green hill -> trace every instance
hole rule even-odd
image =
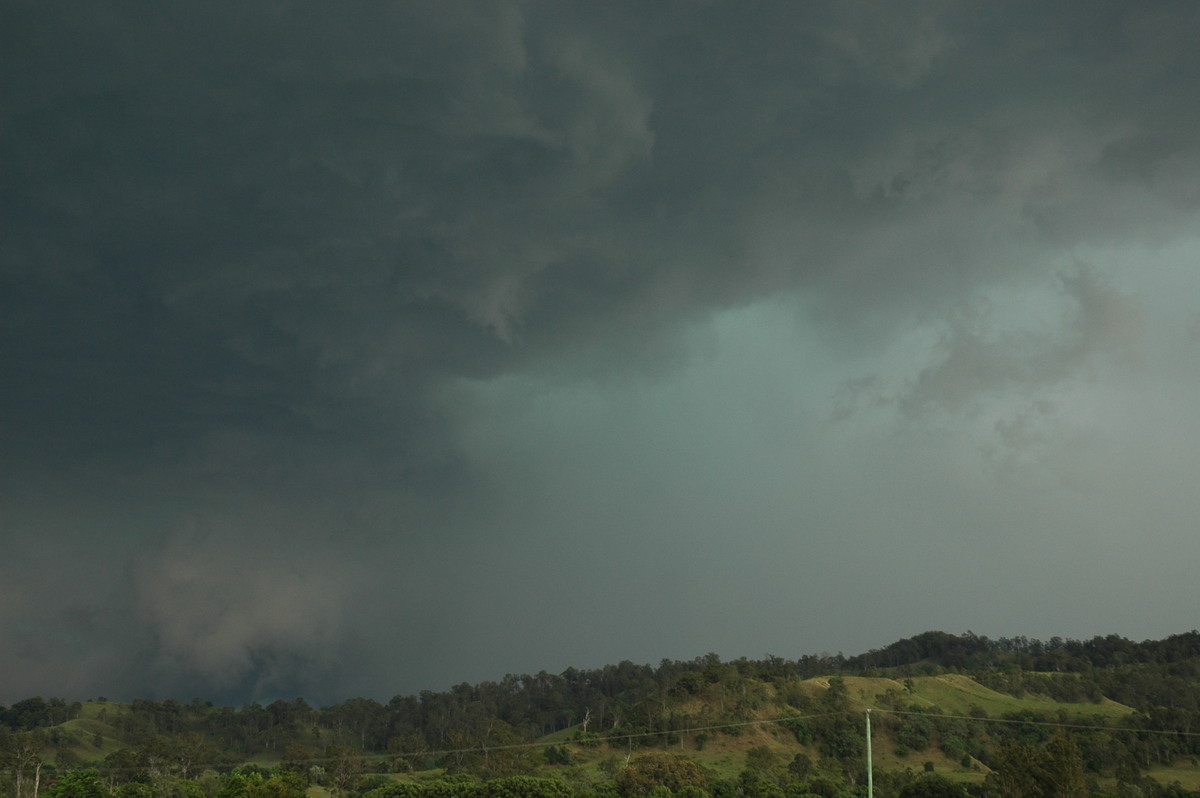
[[[1048,751],[1056,735],[1068,735],[1076,763],[1098,789],[1155,792],[1157,782],[1200,788],[1200,678],[1200,634],[1138,644],[1112,638],[1047,644],[930,633],[857,657],[720,661],[715,655],[651,666],[624,662],[594,670],[520,676],[380,702],[362,697],[315,709],[301,699],[221,708],[202,701],[68,702],[30,698],[0,712],[0,741],[12,776],[15,745],[46,766],[46,777],[91,764],[113,785],[208,777],[210,788],[236,766],[260,773],[280,768],[313,786],[351,793],[367,784],[538,775],[563,781],[579,794],[611,782],[642,755],[654,752],[699,763],[711,798],[780,798],[752,793],[749,783],[814,787],[820,779],[848,788],[861,783],[865,766],[865,711],[871,709],[874,766],[883,790],[927,771],[961,782],[980,784],[1011,749],[1035,758]]]

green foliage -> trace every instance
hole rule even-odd
[[[677,681],[673,690],[678,694],[687,696],[698,694],[707,686],[708,682],[703,673],[693,671],[682,674]]]
[[[926,775],[904,786],[898,794],[898,798],[967,798],[968,794],[963,787],[935,774],[926,774]]]
[[[572,792],[566,784],[555,779],[524,776],[515,776],[485,781],[476,793],[476,798],[572,798]]]
[[[744,798],[784,798],[784,792],[778,785],[763,778],[760,771],[748,768],[741,772],[738,781],[738,794]]]
[[[47,700],[37,696],[18,701],[7,709],[0,707],[0,729],[5,727],[14,731],[30,731],[37,728],[58,725],[80,716],[83,705],[79,702],[69,703],[60,698],[51,698]]]
[[[822,798],[839,798],[842,792],[841,786],[833,780],[827,777],[816,777],[801,786],[807,794],[820,796]]]
[[[689,784],[681,787],[674,791],[674,798],[710,798],[708,793],[702,788],[698,786]]]
[[[609,781],[596,784],[593,788],[589,798],[620,798],[620,790],[614,782]]]
[[[813,738],[813,732],[808,722],[803,718],[787,718],[778,723],[793,734],[798,744],[805,745],[811,745]]]
[[[370,789],[362,793],[363,798],[423,798],[424,790],[422,786],[414,783],[392,783]]]
[[[747,750],[746,755],[746,766],[751,769],[763,772],[772,770],[778,763],[778,754],[767,746],[756,746]]]
[[[930,719],[915,715],[902,716],[900,723],[893,729],[896,742],[913,751],[921,752],[926,750],[930,745],[934,734],[934,726]]]
[[[264,773],[261,769],[236,769],[226,776],[217,794],[217,798],[301,798],[306,794],[307,782],[300,774],[290,771],[269,771]],[[196,798],[201,798],[204,793],[200,793]]]
[[[207,798],[205,791],[198,782],[175,776],[158,775],[153,778],[152,784],[148,785],[152,794],[158,798]]]
[[[423,784],[413,783],[395,783],[374,785],[364,785],[365,789],[362,794],[366,798],[573,798],[573,793],[567,785],[555,779],[520,776],[515,776],[479,782],[469,779],[456,778],[440,779]]]
[[[104,785],[98,770],[93,768],[68,771],[60,776],[57,783],[47,794],[53,798],[108,798],[110,793]]]
[[[826,723],[822,731],[820,748],[823,755],[835,760],[842,761],[853,759],[862,759],[865,755],[865,737],[857,716],[845,716],[840,718],[841,722]]]
[[[812,760],[807,754],[800,752],[794,755],[787,767],[788,772],[796,779],[804,779],[813,773],[814,767]]]
[[[1060,732],[1042,746],[1035,746],[1009,743],[1000,747],[992,764],[993,770],[988,776],[986,783],[989,795],[998,798],[1085,798],[1088,794],[1088,787],[1084,777],[1082,761],[1075,743],[1069,736]]]
[[[850,706],[848,690],[842,677],[831,677],[829,681],[829,687],[820,700],[823,710],[827,712],[844,712],[849,710]]]
[[[546,760],[548,764],[557,765],[571,765],[571,755],[566,746],[558,745],[550,745],[545,748],[543,752]]]
[[[685,786],[706,787],[707,780],[702,770],[694,761],[674,754],[663,752],[651,752],[637,755],[627,767],[618,772],[615,782],[624,797],[647,795],[653,787],[661,785],[674,792]]]

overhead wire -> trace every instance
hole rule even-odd
[[[871,707],[872,711],[891,714],[954,719],[960,719],[970,721],[1044,726],[1084,730],[1118,731],[1145,734],[1157,734],[1187,736],[1200,736],[1200,732],[1178,731],[1115,726],[1100,724],[1077,724],[1016,718],[999,718],[987,716],[959,715],[918,711],[910,711]]]
[[[362,752],[346,758],[366,762],[422,757],[439,757],[456,755],[485,754],[502,751],[527,750],[572,744],[588,746],[602,743],[609,744],[670,735],[685,735],[725,729],[776,724],[854,714],[854,709],[830,712],[783,716],[655,731],[633,732],[607,735],[583,739],[547,740],[453,748],[368,753]],[[870,707],[871,711],[885,714],[963,720],[969,722],[1040,726],[1086,731],[1126,732],[1130,733],[1192,737],[1200,736],[1200,732],[1162,730],[1097,724],[1084,724],[1016,718],[1007,718]],[[343,757],[316,756],[303,759],[304,764],[316,764],[341,761]],[[212,768],[229,763],[195,763],[193,767]],[[141,768],[104,768],[108,772],[127,772]]]
[[[350,757],[328,756],[304,757],[304,764],[316,764],[340,761],[345,758],[365,762],[409,758],[477,754],[524,749],[529,750],[571,744],[587,746],[604,743],[609,744],[670,735],[685,735],[736,728],[793,722],[854,714],[857,710],[841,710],[811,714],[800,714],[653,731],[632,732],[554,741],[545,740],[454,748],[366,753],[357,753]],[[870,711],[884,714],[960,720],[970,722],[1036,726],[1088,731],[1123,732],[1137,734],[1200,737],[1200,731],[1150,729],[1102,724],[1086,724],[1055,721],[928,712],[919,710],[904,710],[871,706]],[[229,766],[227,762],[209,762],[205,763],[193,763],[189,766],[200,769]],[[104,772],[114,773],[135,771],[144,769],[139,767],[103,767]]]

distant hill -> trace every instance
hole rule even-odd
[[[34,697],[0,711],[3,750],[29,749],[48,777],[95,766],[113,788],[168,778],[192,781],[207,771],[216,779],[238,767],[277,768],[316,788],[414,781],[467,773],[484,780],[531,774],[569,781],[575,788],[606,783],[643,752],[661,751],[703,767],[706,790],[714,796],[728,785],[756,778],[780,788],[826,779],[846,790],[861,782],[865,765],[865,711],[872,710],[873,763],[885,783],[929,772],[968,785],[981,783],[1016,750],[1041,751],[1059,734],[1069,739],[1082,771],[1099,789],[1124,784],[1154,790],[1146,776],[1179,782],[1182,790],[1200,788],[1200,636],[1196,632],[1139,644],[1113,636],[1085,641],[990,640],[978,636],[929,632],[859,656],[724,661],[711,654],[688,661],[664,661],[655,667],[624,662],[598,669],[506,676],[499,680],[381,701],[359,698],[316,709],[302,699],[222,708],[203,701],[70,702]],[[21,765],[10,755],[4,761],[14,779]]]

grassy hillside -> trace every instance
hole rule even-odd
[[[797,784],[797,773],[821,773],[851,780],[853,767],[865,767],[864,712],[872,709],[872,761],[878,774],[933,771],[958,781],[981,782],[1007,742],[1038,747],[1063,727],[1079,742],[1082,761],[1112,789],[1119,763],[1138,756],[1138,768],[1160,781],[1200,789],[1196,747],[1183,731],[1194,720],[1184,707],[1200,683],[1200,656],[1177,655],[1144,645],[1127,649],[1122,662],[1071,672],[996,662],[971,673],[924,658],[902,667],[850,669],[845,661],[829,662],[831,676],[813,676],[812,662],[762,661],[721,662],[714,654],[689,662],[666,662],[657,668],[624,662],[595,671],[505,678],[504,682],[460,685],[447,693],[395,698],[387,705],[361,697],[317,710],[299,699],[235,708],[169,701],[58,703],[45,707],[65,722],[38,721],[36,731],[47,739],[44,760],[66,770],[93,763],[117,773],[145,773],[148,767],[197,774],[200,767],[227,770],[241,763],[267,768],[286,763],[296,772],[344,767],[347,758],[372,779],[429,781],[449,771],[491,778],[506,774],[549,774],[580,790],[608,781],[644,751],[666,751],[699,762],[710,778],[739,784],[754,772],[776,785]],[[917,654],[940,645],[956,657],[962,644],[985,646],[978,638],[920,637]],[[1142,649],[1164,661],[1131,662]],[[588,740],[579,738],[586,715]],[[1186,670],[1196,660],[1195,680]]]
[[[887,721],[893,707],[918,708],[940,716],[954,716],[986,736],[991,724],[1006,716],[1028,713],[1062,723],[1117,725],[1135,712],[1132,708],[1107,699],[1097,702],[1071,703],[1030,695],[1017,697],[994,691],[959,673],[902,679],[855,676],[839,677],[846,689],[850,712],[862,712],[871,707],[874,716],[873,759],[876,769],[924,771],[930,762],[934,771],[960,781],[981,782],[989,770],[976,760],[964,767],[961,756],[950,758],[939,747],[936,737],[924,751],[912,751],[897,743]],[[747,765],[747,753],[753,749],[767,749],[782,766],[799,753],[818,763],[823,753],[817,744],[802,745],[779,720],[810,714],[794,707],[770,685],[754,684],[749,691],[759,691],[764,698],[751,719],[733,720],[722,715],[730,703],[722,685],[714,685],[682,706],[690,715],[712,718],[711,724],[682,729],[667,748],[697,761],[721,778],[735,779]],[[574,728],[543,737],[539,742],[546,744],[569,744],[578,765],[592,770],[624,745],[626,756],[637,752],[635,740],[613,739],[607,747],[593,748],[571,744]],[[799,681],[790,693],[794,701],[798,695],[817,702],[830,690],[830,676]],[[1200,771],[1174,769],[1170,778],[1188,783],[1181,773],[1195,777]]]
[[[1119,718],[1133,713],[1134,709],[1104,698],[1098,703],[1068,703],[1030,695],[1019,698],[996,692],[961,674],[944,674],[935,676],[915,677],[900,682],[890,679],[859,677],[846,677],[845,682],[851,693],[864,708],[869,705],[878,706],[879,698],[891,691],[906,695],[907,702],[951,714],[967,715],[976,708],[993,717],[998,717],[1010,713],[1030,712],[1052,714],[1064,712],[1070,717],[1099,716],[1106,718]]]

